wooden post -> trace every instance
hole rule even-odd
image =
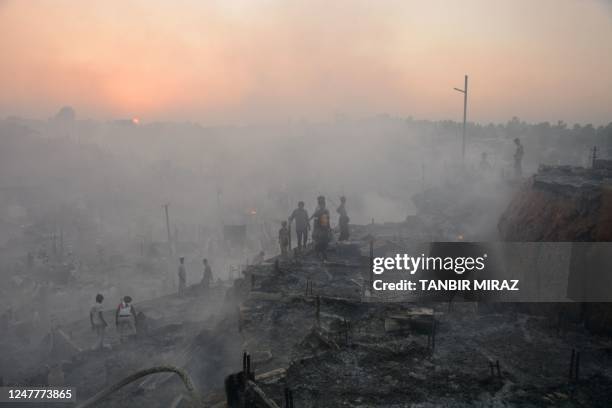
[[[247,365],[246,370],[247,376],[250,376],[251,369],[251,365],[250,356],[251,355],[247,354]]]
[[[294,408],[293,395],[291,389],[287,387],[284,388],[284,393],[285,401],[284,408]]]
[[[167,203],[163,205],[163,206],[165,213],[165,217],[167,233],[168,246],[169,250],[169,256],[172,257],[173,255],[173,250],[172,239],[170,229],[169,212],[168,210],[169,204]]]
[[[465,162],[465,158],[466,136],[466,128],[467,108],[468,86],[468,75],[465,75],[464,82],[464,89],[454,88],[455,90],[464,94],[464,104],[463,117],[462,138],[462,164],[466,163]]]
[[[462,140],[462,162],[465,163],[465,159],[466,137],[466,127],[467,109],[468,87],[468,75],[465,75],[464,90],[464,108],[463,117]]]

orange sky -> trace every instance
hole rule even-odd
[[[461,119],[462,99],[452,88],[462,86],[464,72],[470,74],[470,119],[482,122],[505,121],[515,115],[530,121],[555,121],[605,123],[612,121],[612,7],[605,0],[470,0],[454,1],[366,0],[235,0],[217,1],[193,0],[160,1],[0,0],[0,117],[14,114],[42,118],[51,116],[63,105],[73,105],[79,117],[100,119],[138,116],[145,120],[191,120],[203,123],[244,123],[329,118],[337,114],[360,116],[384,113],[435,119]]]

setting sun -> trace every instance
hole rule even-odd
[[[607,42],[596,39],[612,37],[611,8],[602,2],[542,1],[491,2],[484,0],[445,3],[412,1],[344,2],[331,4],[321,1],[286,2],[275,0],[267,2],[187,2],[182,8],[162,1],[107,3],[44,0],[35,2],[0,1],[0,47],[5,55],[0,71],[0,115],[35,115],[47,118],[61,106],[72,105],[81,116],[96,118],[130,117],[135,110],[153,120],[185,120],[210,123],[240,123],[301,118],[322,119],[339,114],[365,116],[383,113],[433,119],[459,119],[461,102],[451,89],[460,85],[464,74],[471,76],[470,119],[480,122],[505,121],[514,116],[529,120],[607,123],[612,96],[603,90],[612,89],[612,55]],[[567,64],[568,57],[579,57],[580,64]]]

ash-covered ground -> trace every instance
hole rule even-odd
[[[228,284],[220,283],[203,292],[193,285],[184,298],[172,295],[134,304],[146,317],[137,335],[122,345],[111,330],[107,349],[89,352],[95,336],[82,319],[62,326],[49,341],[47,354],[39,358],[48,363],[20,380],[35,384],[45,383],[60,371],[65,383],[77,388],[81,401],[139,370],[166,364],[183,368],[193,380],[205,406],[225,406],[224,378],[242,370],[243,351],[249,354],[255,385],[281,408],[288,388],[296,407],[513,406],[607,406],[612,396],[612,341],[607,337],[591,334],[577,320],[574,309],[547,304],[533,305],[528,309],[516,305],[482,304],[456,299],[452,302],[396,301],[368,296],[364,289],[369,279],[370,242],[374,238],[376,255],[417,245],[422,237],[401,224],[353,226],[351,241],[331,244],[328,262],[322,263],[311,250],[291,259],[272,258],[246,269],[241,277]],[[99,402],[100,406],[189,406],[188,392],[174,374],[157,374],[139,379]],[[572,352],[580,353],[578,377],[569,378]],[[24,350],[14,350],[13,358],[24,358]],[[260,402],[254,406],[268,406]]]
[[[267,354],[269,358],[255,365],[256,376],[270,371],[278,373],[278,377],[260,381],[263,390],[282,407],[285,386],[291,389],[296,406],[496,406],[606,406],[612,393],[610,339],[591,335],[572,319],[571,310],[561,314],[550,313],[551,305],[534,306],[530,314],[513,305],[490,305],[471,302],[444,303],[406,302],[378,302],[362,296],[359,283],[369,280],[367,264],[368,239],[380,229],[375,226],[361,228],[352,243],[335,245],[329,266],[312,267],[313,259],[307,256],[295,263],[281,263],[279,269],[269,264],[265,278],[257,279],[253,290],[247,294],[241,309],[241,321],[244,349],[257,355]],[[579,379],[570,381],[568,376],[572,350],[580,351]],[[410,241],[410,235],[401,235],[401,224],[396,226],[398,236],[378,237],[392,243],[399,235],[398,247]],[[312,293],[306,291],[308,281],[312,282]]]

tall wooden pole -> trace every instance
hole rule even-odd
[[[167,231],[167,235],[169,250],[169,254],[171,258],[173,256],[173,252],[172,239],[170,229],[169,212],[168,210],[169,204],[164,204],[163,206],[165,213],[166,225]]]
[[[466,135],[466,127],[467,109],[468,87],[468,75],[465,75],[465,80],[463,94],[464,92],[464,103],[463,120],[462,143],[462,162],[465,163],[465,157]]]
[[[464,85],[464,89],[455,88],[453,89],[464,94],[464,105],[463,120],[462,143],[462,164],[466,163],[465,162],[465,158],[466,136],[466,130],[467,108],[468,86],[468,75],[465,75]]]

